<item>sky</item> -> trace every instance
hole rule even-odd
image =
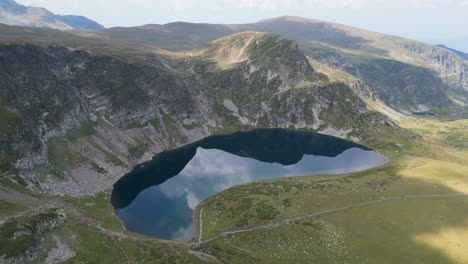
[[[468,0],[17,0],[20,4],[44,7],[55,13],[64,14],[83,15],[100,23],[107,27],[122,26],[136,26],[146,24],[161,24],[178,21],[212,23],[244,23],[255,22],[263,19],[286,15],[292,15],[325,20],[345,24],[379,32],[410,38],[434,44],[444,44],[468,53]]]

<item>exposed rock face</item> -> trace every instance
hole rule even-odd
[[[18,255],[0,255],[0,263],[14,264],[29,263],[33,263],[40,252],[44,247],[44,234],[48,231],[62,225],[66,221],[67,215],[63,211],[51,209],[49,212],[33,215],[18,221],[12,221],[4,224],[3,237],[4,246],[11,247],[12,244],[16,246],[21,245],[25,251]],[[15,242],[18,240],[24,241],[22,244]]]
[[[142,44],[174,51],[181,51],[201,48],[215,39],[240,32],[253,31],[274,33],[297,42],[302,50],[321,67],[313,65],[316,71],[325,73],[333,80],[338,76],[339,81],[347,83],[358,95],[368,99],[381,101],[398,111],[406,113],[417,112],[427,108],[431,111],[441,113],[463,111],[457,108],[468,104],[467,61],[445,49],[407,39],[381,34],[347,26],[324,21],[295,17],[281,17],[248,24],[225,25],[184,23],[180,22],[163,25],[148,25],[141,27],[108,29],[88,34],[100,40],[124,41],[128,43]]]
[[[0,107],[3,123],[0,132],[2,171],[8,175],[19,173],[22,177],[22,184],[60,194],[84,195],[111,188],[112,184],[135,165],[166,149],[189,143],[209,135],[259,127],[276,127],[332,131],[346,131],[339,136],[357,139],[367,136],[362,124],[390,125],[382,116],[367,112],[365,103],[344,84],[329,83],[324,75],[316,73],[296,43],[275,36],[256,33],[245,33],[234,37],[240,48],[230,47],[243,57],[221,67],[218,51],[226,46],[218,41],[199,55],[180,59],[153,56],[149,63],[136,63],[110,56],[96,55],[84,50],[53,46],[43,47],[32,45],[0,45]]]
[[[445,81],[437,76],[433,70],[392,59],[375,57],[363,58],[358,58],[321,48],[309,48],[306,53],[323,67],[332,71],[332,75],[337,75],[340,80],[347,83],[356,94],[364,98],[368,98],[374,101],[381,101],[395,109],[402,112],[416,112],[421,110],[419,107],[423,105],[428,108],[435,110],[449,107],[452,104],[447,95],[447,90],[456,91],[459,87],[452,84],[447,85],[448,81]]]
[[[137,159],[146,152],[146,145],[154,153],[162,150],[172,144],[186,140],[182,132],[169,130],[168,122],[174,127],[181,124],[195,122],[201,124],[207,123],[199,108],[196,86],[189,89],[188,82],[176,73],[172,73],[156,61],[154,65],[131,64],[112,57],[94,56],[85,51],[73,50],[61,47],[41,47],[29,45],[14,45],[0,47],[2,62],[0,66],[2,111],[8,118],[1,135],[3,170],[10,170],[14,167],[21,170],[31,171],[36,166],[41,164],[46,165],[48,175],[50,169],[61,175],[63,170],[69,175],[79,177],[79,183],[89,185],[84,187],[93,188],[93,184],[111,186],[112,181],[101,177],[86,177],[93,173],[92,169],[76,166],[82,162],[93,161],[94,174],[98,171],[121,175],[138,161],[129,162],[126,157],[120,159],[119,155],[128,155],[129,148],[141,146]],[[72,128],[79,128],[87,125],[90,131],[78,131],[76,137],[68,134]],[[164,127],[146,126],[151,121],[155,123],[166,122]],[[62,138],[68,135],[68,140],[51,143],[52,139]],[[72,185],[67,188],[81,190]],[[55,156],[55,161],[50,161],[51,156]],[[89,140],[81,140],[84,135]],[[125,130],[136,125],[135,129]],[[96,153],[96,157],[87,155]],[[96,182],[92,179],[102,179]],[[36,175],[29,175],[34,179]]]
[[[451,85],[451,89],[460,89],[468,92],[468,77],[466,74],[468,71],[468,63],[460,57],[455,55],[448,50],[441,47],[435,46],[430,46],[414,45],[406,44],[405,48],[425,58],[429,59],[432,63],[432,68],[436,71],[440,73]]]

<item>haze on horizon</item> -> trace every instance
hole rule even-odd
[[[326,20],[375,31],[414,39],[433,44],[443,44],[462,51],[468,52],[468,33],[466,29],[468,22],[468,0],[309,0],[207,0],[203,1],[189,0],[99,0],[17,0],[18,3],[30,6],[40,6],[59,14],[66,14],[83,15],[100,23],[107,27],[124,26],[137,26],[145,24],[163,24],[178,21],[201,23],[218,23],[227,24],[256,22],[263,19],[287,15],[291,15]]]

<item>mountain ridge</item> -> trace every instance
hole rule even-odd
[[[74,29],[87,30],[103,29],[105,27],[96,22],[83,16],[65,15],[59,15],[51,12],[44,8],[38,7],[30,7],[19,4],[12,0],[0,0],[0,23],[19,26],[40,27],[46,27],[63,30],[70,30]]]
[[[450,52],[438,47],[372,33],[347,33],[330,25],[315,24],[309,21],[306,27],[299,27],[296,22],[281,24],[266,22],[262,24],[226,25],[175,23],[164,26],[154,25],[135,28],[114,28],[95,31],[61,31],[52,29],[0,26],[0,73],[2,80],[0,112],[8,117],[2,133],[1,167],[4,172],[20,171],[32,188],[45,188],[54,193],[62,193],[80,196],[106,189],[111,182],[103,179],[123,174],[135,165],[149,159],[158,152],[189,143],[209,135],[261,127],[305,129],[358,141],[370,140],[374,132],[398,128],[392,119],[421,112],[433,112],[443,116],[445,111],[462,111],[465,98],[457,93],[465,88],[463,79],[444,79],[445,75],[465,72],[464,63]],[[36,70],[26,63],[26,53],[29,60],[42,67]],[[20,83],[23,94],[16,95],[15,83]],[[21,81],[24,73],[29,75],[27,81]],[[408,55],[405,59],[397,60],[401,54]],[[59,174],[63,181],[52,176]],[[32,108],[42,110],[30,112]]]
[[[305,129],[359,141],[368,139],[371,127],[394,127],[393,123],[382,115],[368,112],[365,103],[344,84],[329,82],[326,76],[315,72],[304,53],[295,42],[272,34],[244,32],[214,42],[198,52],[151,54],[150,64],[106,54],[100,54],[83,49],[60,46],[25,44],[0,44],[0,114],[7,116],[0,132],[1,158],[0,167],[4,174],[19,173],[30,188],[47,190],[52,193],[79,196],[92,194],[109,188],[118,178],[135,165],[147,160],[160,151],[181,146],[210,135],[227,133],[260,127]],[[28,79],[20,81],[26,73]],[[19,83],[22,94],[17,93]]]
[[[394,36],[390,36],[344,25],[317,20],[297,17],[279,17],[255,23],[245,24],[231,24],[227,25],[179,22],[162,25],[146,25],[141,27],[123,28],[113,28],[90,33],[94,38],[151,46],[173,51],[187,51],[201,48],[218,38],[245,31],[267,32],[279,35],[284,38],[296,41],[309,58],[320,68],[332,74],[342,81],[355,88],[356,92],[369,97],[375,96],[397,110],[408,114],[429,109],[435,110],[453,105],[462,105],[468,103],[468,63],[448,50],[420,42]],[[385,79],[386,73],[392,70],[392,61],[397,61],[401,65],[415,72],[407,76],[398,76],[400,80],[415,80],[391,84]],[[418,84],[416,72],[432,78],[435,85],[431,85],[437,92],[427,96],[422,92],[414,93],[425,88]],[[391,96],[385,94],[390,87],[396,85],[402,92],[408,91],[405,95]],[[388,87],[375,87],[370,83],[383,83],[388,82]],[[358,73],[365,68],[368,73],[371,68],[374,73],[362,76]],[[409,102],[403,99],[410,98]]]
[[[468,184],[466,179],[468,120],[466,62],[451,51],[411,40],[310,21],[306,24],[298,18],[260,23],[229,25],[177,23],[130,28],[115,28],[90,31],[0,25],[0,263],[102,262],[107,263],[309,263],[313,260],[334,263],[404,263],[423,262],[450,263],[468,260],[462,245],[467,244],[466,221]],[[179,186],[182,201],[175,206],[194,208],[194,216],[186,218],[197,227],[192,239],[175,243],[132,233],[116,215],[115,209],[124,206],[142,190],[166,180],[158,173],[140,177],[125,177],[132,169],[143,170],[160,163],[146,163],[158,154],[178,148],[197,149],[191,143],[209,137],[260,129],[285,129],[324,134],[345,139],[341,144],[356,146],[352,141],[388,157],[388,163],[381,167],[351,174],[293,177],[237,185],[202,201]],[[283,143],[294,149],[305,144],[299,140],[294,144],[282,142],[283,134],[272,140],[252,139],[259,151],[281,155],[290,163],[301,156],[285,154]],[[256,151],[249,151],[232,144],[236,154],[256,159]],[[332,155],[339,154],[322,138],[316,147]],[[136,207],[145,214],[159,214],[166,209],[151,205],[147,208]],[[128,197],[117,204],[110,191],[124,189]],[[183,169],[163,157],[162,161],[170,171]],[[236,165],[231,177],[239,177],[243,170]],[[229,168],[223,160],[206,164]],[[190,158],[193,152],[184,152],[179,158]],[[452,255],[454,245],[461,249]]]
[[[448,50],[465,59],[466,60],[468,60],[468,53],[463,52],[455,49],[450,48],[442,44],[437,44],[439,45],[435,45],[437,46]]]

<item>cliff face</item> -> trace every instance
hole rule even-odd
[[[41,47],[30,45],[10,45],[0,47],[1,96],[2,112],[7,118],[2,130],[2,171],[17,169],[27,172],[31,180],[39,180],[40,174],[62,176],[73,175],[75,169],[80,168],[75,174],[91,174],[95,171],[107,174],[121,173],[134,164],[146,151],[143,146],[153,149],[153,153],[161,150],[170,144],[163,141],[167,138],[174,138],[178,136],[157,125],[164,119],[180,124],[192,119],[200,123],[206,123],[198,108],[198,104],[195,98],[196,89],[190,89],[183,77],[164,68],[163,64],[157,62],[151,65],[131,64],[113,57],[95,56],[85,51],[69,49],[61,47]],[[134,157],[125,157],[131,147],[140,147]],[[83,171],[79,164],[92,162],[91,169]],[[155,125],[144,127],[150,123]],[[113,183],[109,180],[108,187]],[[92,179],[88,184],[93,185]]]
[[[181,23],[181,22],[162,25],[149,25],[131,28],[117,28],[92,32],[88,35],[97,39],[139,44],[175,51],[180,51],[201,48],[215,39],[240,32],[248,31],[269,32],[297,42],[300,48],[314,63],[314,69],[328,75],[330,79],[348,83],[356,93],[369,99],[381,101],[397,111],[409,114],[421,111],[431,111],[441,113],[460,112],[459,106],[468,106],[467,80],[468,62],[457,54],[443,48],[407,39],[381,34],[330,22],[297,17],[282,17],[249,24],[227,25]]]
[[[461,90],[468,91],[468,75],[466,74],[468,71],[468,64],[466,60],[461,56],[457,56],[452,52],[442,47],[425,45],[406,44],[404,48],[412,52],[417,54],[428,61],[430,65],[429,65],[434,71],[439,72],[442,77],[451,85],[450,87],[454,90]]]
[[[2,173],[10,179],[33,188],[74,195],[84,195],[110,188],[114,182],[135,165],[150,158],[158,152],[194,141],[209,135],[259,127],[277,127],[315,130],[357,140],[366,137],[368,126],[392,125],[380,115],[367,112],[365,103],[344,84],[330,83],[324,75],[316,73],[296,43],[270,35],[255,33],[245,33],[231,37],[230,41],[220,40],[194,55],[171,54],[167,56],[150,55],[146,63],[131,62],[114,56],[97,55],[85,50],[56,46],[44,46],[11,44],[0,46],[0,112],[2,123],[0,130],[0,156]]]

